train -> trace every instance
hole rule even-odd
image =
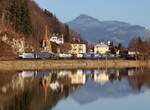
[[[21,53],[23,54],[19,55],[19,58],[24,59],[120,59],[118,58],[124,59],[135,60],[135,56],[127,54],[123,54],[117,55],[119,54],[97,54],[91,53],[77,54],[78,55],[74,54],[61,53],[57,53],[41,52],[33,52],[31,53]]]
[[[47,52],[32,52],[30,53],[23,53],[18,56],[18,58],[23,59],[56,59],[57,58],[56,54]]]

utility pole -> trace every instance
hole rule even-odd
[[[105,67],[107,72],[108,64],[108,62],[107,64],[108,60],[107,56],[108,54],[106,52],[105,63]]]

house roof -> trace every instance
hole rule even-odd
[[[109,47],[107,44],[103,43],[98,43],[100,44],[96,44],[95,46],[100,47]]]

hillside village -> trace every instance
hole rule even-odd
[[[48,53],[52,55],[58,55],[59,58],[95,58],[106,57],[119,58],[120,51],[124,50],[123,49],[120,43],[120,47],[114,47],[113,43],[110,41],[104,42],[100,42],[94,45],[93,44],[93,48],[88,49],[88,44],[80,42],[80,39],[75,38],[74,37],[72,42],[64,42],[64,38],[63,34],[59,33],[54,33],[51,35],[48,34],[48,30],[46,25],[45,28],[45,33],[42,39],[42,45],[41,43],[42,49],[36,56],[35,54],[37,53],[24,53],[21,55],[19,56],[22,58],[54,58],[54,56],[50,57],[48,54]],[[133,58],[136,53],[134,52],[128,52],[128,50],[126,50],[121,53],[126,53],[132,55]],[[55,44],[55,46],[53,50],[52,45]],[[38,55],[39,54],[41,55]]]
[[[57,17],[47,10],[46,9],[42,9],[37,5],[35,1],[31,0],[0,0],[0,42],[2,46],[0,47],[0,51],[4,51],[0,53],[0,58],[2,59],[6,57],[6,59],[9,58],[15,58],[20,54],[26,52],[40,52],[42,48],[41,47],[42,39],[45,33],[45,26],[47,26],[48,34],[51,35],[54,33],[58,34],[59,33],[63,34],[64,40],[64,42],[72,42],[73,38],[73,37],[78,36],[78,37],[82,42],[86,42],[85,40],[81,39],[81,37],[75,32],[69,29],[68,25],[60,22],[57,18]],[[57,43],[55,44],[56,43],[52,44],[52,48],[55,52],[55,47]]]
[[[70,29],[68,25],[60,22],[57,17],[47,10],[41,9],[34,1],[30,0],[0,0],[0,7],[0,43],[1,47],[0,48],[1,53],[0,54],[0,59],[15,59],[19,57],[24,58],[34,58],[38,56],[48,58],[52,56],[55,58],[56,56],[64,58],[103,58],[107,57],[114,58],[119,58],[121,57],[129,59],[135,59],[135,56],[142,56],[144,60],[149,54],[149,41],[144,41],[140,39],[140,37],[135,38],[130,41],[129,47],[123,47],[121,43],[115,44],[107,38],[107,41],[102,41],[95,43],[90,43],[82,38],[79,34]]]

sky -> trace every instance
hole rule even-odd
[[[129,23],[133,25],[140,25],[144,26],[149,29],[150,29],[150,0],[35,0],[41,8],[46,9],[47,9],[51,12],[56,15],[59,20],[63,22],[67,22],[72,20],[76,18],[78,16],[82,14],[86,14],[90,16],[94,17],[100,20],[101,21],[114,20],[123,21]]]

